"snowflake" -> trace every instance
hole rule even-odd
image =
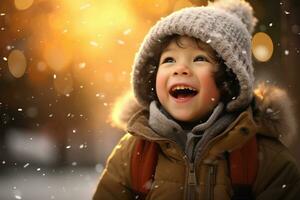
[[[93,47],[98,47],[98,43],[94,41],[90,41],[90,45],[95,46]]]
[[[284,53],[285,55],[289,55],[289,50],[285,50]]]
[[[15,198],[17,199],[21,199],[23,198],[19,195],[15,195]]]
[[[130,28],[126,30],[122,33],[125,35],[126,35],[130,34],[132,30]]]
[[[29,163],[26,163],[23,167],[25,168],[29,166]]]

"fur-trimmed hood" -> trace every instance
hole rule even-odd
[[[285,90],[273,85],[269,85],[262,83],[255,88],[254,93],[254,98],[253,115],[254,119],[257,123],[260,128],[258,133],[270,137],[277,138],[282,141],[285,145],[289,146],[292,142],[296,135],[296,121],[295,116],[293,110],[293,105],[291,100],[288,96]],[[126,129],[126,125],[130,118],[139,110],[143,109],[137,102],[132,95],[129,99],[127,94],[127,98],[122,100],[124,102],[117,102],[122,104],[121,109],[117,117],[114,121],[115,125],[120,128]]]
[[[258,85],[254,91],[255,106],[254,109],[254,118],[256,122],[260,124],[263,130],[261,134],[280,139],[285,145],[290,145],[295,137],[296,135],[296,120],[292,101],[285,90],[275,86],[269,85],[263,83]]]

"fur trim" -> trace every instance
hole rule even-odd
[[[127,126],[127,123],[132,116],[137,112],[143,108],[137,103],[137,102],[133,95],[132,91],[125,93],[124,95],[117,99],[114,105],[112,113],[112,124],[117,127],[125,130]]]
[[[262,132],[259,134],[265,135],[271,137],[277,138],[281,141],[286,145],[289,146],[292,142],[295,137],[296,133],[296,121],[295,116],[293,112],[293,107],[291,99],[288,96],[285,90],[275,86],[267,85],[261,82],[254,91],[254,99],[255,103],[253,111],[255,121],[260,125]],[[118,121],[117,123],[114,119],[116,125],[120,128],[125,129],[127,123],[132,116],[138,111],[142,108],[135,99],[133,95],[129,95],[127,94],[126,98],[120,98],[121,103],[117,102],[121,106],[117,109],[119,114],[117,119]]]
[[[296,121],[295,116],[293,112],[293,107],[291,99],[288,96],[285,90],[282,89],[275,86],[272,86],[261,83],[256,88],[254,91],[255,104],[254,113],[254,117],[256,121],[260,123],[266,131],[262,134],[280,139],[285,145],[290,145],[295,135],[296,131]]]

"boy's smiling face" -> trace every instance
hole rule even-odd
[[[195,39],[181,35],[177,41],[174,39],[169,43],[163,51],[160,58],[158,71],[156,77],[156,91],[158,98],[164,109],[176,119],[180,121],[188,122],[192,122],[206,117],[218,103],[220,98],[220,94],[215,82],[213,75],[217,68],[216,63],[205,49],[200,49]]]

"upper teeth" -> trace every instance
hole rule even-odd
[[[191,87],[187,86],[176,86],[172,88],[172,91],[179,90],[188,89],[193,91],[197,91],[197,90]]]

